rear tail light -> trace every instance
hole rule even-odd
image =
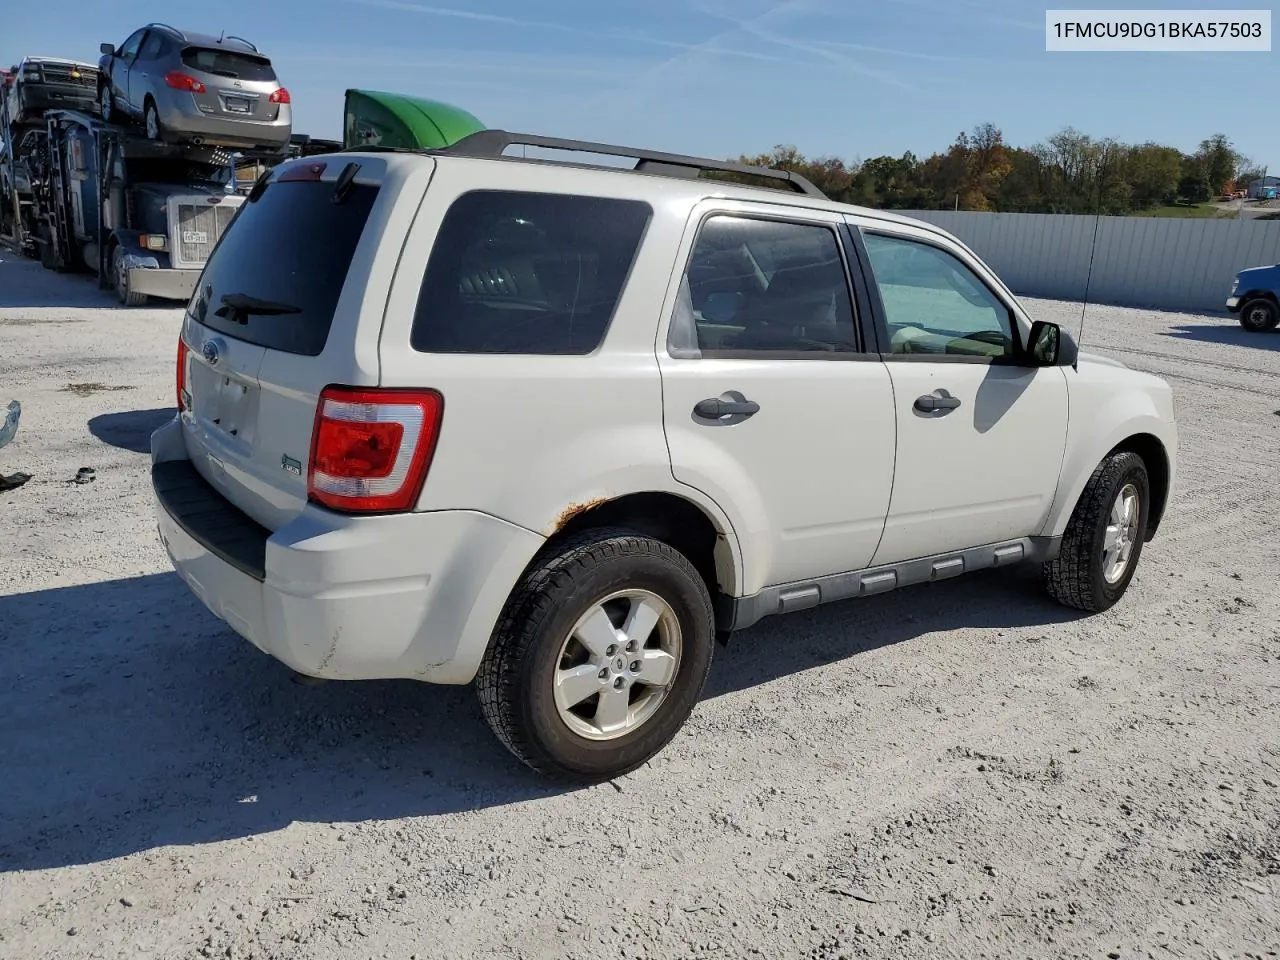
[[[179,414],[190,407],[189,396],[186,386],[189,349],[180,334],[177,351],[176,374],[176,400]]]
[[[191,76],[180,71],[171,71],[165,75],[165,84],[172,88],[197,93],[206,93],[206,87],[202,82]]]
[[[269,95],[269,102],[275,104],[291,104],[291,96],[289,92],[286,88],[281,87]]]
[[[443,412],[443,396],[436,391],[327,387],[319,398],[308,469],[308,497],[316,503],[344,512],[394,512],[410,510],[419,497],[436,446]]]

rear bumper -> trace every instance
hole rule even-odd
[[[201,272],[197,269],[178,269],[135,267],[129,269],[129,283],[132,290],[151,296],[173,300],[189,300],[194,291]]]
[[[539,535],[485,514],[466,511],[444,511],[376,517],[347,517],[309,506],[293,521],[272,533],[254,523],[202,479],[188,459],[164,460],[183,447],[176,420],[153,434],[153,478],[159,534],[177,571],[204,605],[253,645],[302,674],[328,679],[409,679],[462,685],[473,679],[509,591],[544,540]]]
[[[203,113],[198,109],[192,96],[186,93],[164,90],[159,96],[158,105],[161,123],[166,131],[182,139],[200,138],[212,144],[251,149],[282,149],[289,144],[292,131],[291,108],[282,105],[278,118],[274,121],[240,119]]]

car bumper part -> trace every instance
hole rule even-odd
[[[1233,296],[1226,299],[1226,309],[1233,312],[1239,309],[1241,298]]]
[[[190,95],[183,94],[186,98],[185,102],[179,102],[174,98],[165,98],[160,107],[161,124],[169,135],[185,139],[199,139],[212,145],[267,149],[284,148],[289,144],[292,131],[291,115],[283,112],[279,118],[273,121],[232,118],[201,112]]]
[[[491,516],[472,511],[442,511],[351,518],[309,505],[292,521],[273,533],[257,525],[204,480],[188,459],[164,459],[186,451],[176,419],[153,434],[153,483],[160,536],[176,569],[204,605],[257,648],[305,675],[326,679],[406,679],[461,684],[473,679],[510,589],[544,541],[539,535]]]
[[[129,281],[130,289],[139,293],[171,300],[188,300],[194,291],[201,271],[197,269],[172,269],[145,267],[129,267]]]

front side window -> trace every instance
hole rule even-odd
[[[1018,349],[1011,311],[961,260],[941,248],[912,239],[865,233],[864,242],[886,314],[891,355],[938,354],[997,359],[1013,357]]]
[[[144,31],[137,31],[129,37],[118,51],[118,55],[122,58],[129,60],[136,56],[144,36]]]
[[[505,191],[475,191],[460,196],[447,211],[430,254],[409,339],[414,350],[427,353],[586,355],[599,347],[610,324],[652,212],[648,204],[639,201],[545,193]]]
[[[677,357],[797,354],[804,357],[857,350],[850,291],[835,231],[827,226],[714,214],[702,223],[686,270],[668,339],[668,352]]]

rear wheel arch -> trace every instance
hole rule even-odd
[[[539,556],[555,551],[561,542],[591,529],[608,527],[625,528],[669,544],[687,558],[703,578],[712,597],[735,595],[738,585],[738,559],[731,531],[701,506],[674,493],[654,491],[635,493],[567,509]]]

